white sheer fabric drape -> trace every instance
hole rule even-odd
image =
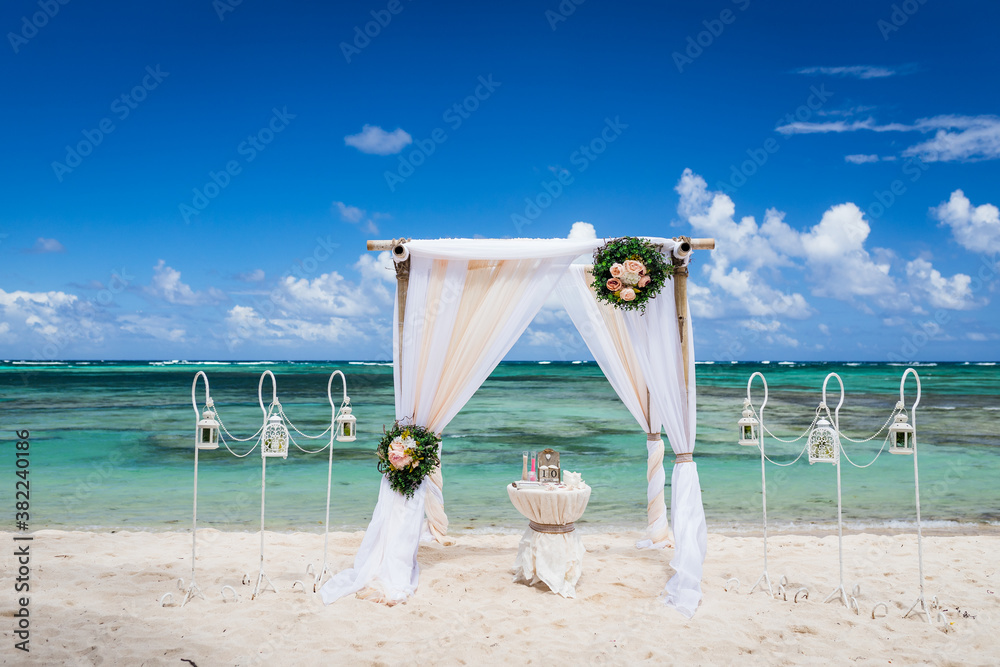
[[[398,303],[394,320],[394,373],[396,417],[400,422],[419,424],[439,434],[475,392],[518,339],[575,257],[592,250],[600,241],[536,240],[458,240],[407,242],[410,261],[402,334],[398,330]],[[325,603],[367,587],[378,590],[386,600],[397,601],[414,593],[419,571],[416,559],[422,522],[418,506],[427,513],[429,531],[442,540],[447,527],[439,472],[424,481],[414,499],[405,502],[383,479],[376,508],[353,567],[335,576],[323,587]]]
[[[686,391],[684,366],[674,298],[659,297],[648,302],[645,314],[629,311],[624,312],[624,320],[640,366],[647,381],[653,406],[661,417],[668,438],[675,455],[689,455],[694,451],[696,431],[695,370],[690,318],[686,318],[686,334],[689,384]],[[690,618],[700,605],[702,569],[707,549],[707,530],[696,463],[691,460],[674,464],[671,485],[671,519],[676,547],[671,565],[676,572],[664,589],[664,603]]]
[[[572,265],[557,287],[557,294],[574,324],[608,380],[626,407],[647,434],[647,537],[636,545],[641,548],[662,548],[668,544],[668,524],[664,497],[665,477],[663,465],[663,442],[659,435],[662,424],[651,399],[643,372],[626,329],[622,310],[598,301],[590,285],[594,277],[584,265]]]

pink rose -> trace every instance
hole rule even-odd
[[[400,470],[408,466],[412,463],[412,458],[404,453],[399,452],[395,450],[391,450],[388,455],[389,461],[390,463],[395,469]]]
[[[647,286],[651,282],[651,278],[647,275],[641,275],[638,283],[638,287],[642,288]]]
[[[615,263],[610,267],[610,271],[611,275],[615,278],[619,278],[623,275],[625,271],[623,266],[619,263]]]
[[[619,296],[623,301],[631,301],[635,299],[636,295],[632,288],[625,288],[620,291]]]
[[[641,261],[635,260],[628,260],[624,262],[624,270],[627,272],[635,273],[637,274],[645,270],[645,268]]]
[[[617,278],[612,278],[607,281],[606,286],[609,291],[615,292],[621,289],[623,285],[621,281]]]

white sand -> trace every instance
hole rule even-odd
[[[951,624],[900,618],[918,594],[915,536],[852,535],[845,537],[845,576],[849,589],[861,582],[860,616],[824,598],[837,584],[837,537],[772,536],[769,569],[775,583],[785,573],[794,588],[809,586],[810,599],[797,603],[746,592],[763,568],[760,538],[710,535],[701,609],[690,621],[655,600],[668,578],[670,551],[638,551],[632,546],[639,534],[584,534],[588,552],[576,599],[563,599],[544,589],[510,582],[518,535],[459,535],[455,547],[422,546],[420,554],[422,573],[418,593],[405,604],[391,608],[350,597],[324,608],[304,571],[322,558],[322,535],[267,533],[266,572],[279,589],[252,600],[240,576],[257,573],[259,533],[199,532],[198,582],[208,597],[180,606],[159,607],[159,597],[170,590],[179,602],[176,580],[190,576],[190,536],[182,533],[100,533],[39,531],[31,544],[31,656],[13,649],[13,558],[3,557],[4,644],[0,659],[9,664],[186,665],[185,658],[199,665],[462,664],[638,664],[890,664],[995,665],[1000,663],[1000,590],[997,571],[1000,536],[939,536],[924,538],[927,597],[938,595]],[[331,562],[335,570],[351,565],[361,532],[331,534]],[[239,603],[223,603],[219,590],[228,583],[240,592]],[[871,610],[876,602],[887,601],[890,614],[872,621]],[[741,593],[724,590],[730,576],[743,580]],[[309,593],[291,587],[295,579],[306,580]],[[3,543],[14,544],[8,532]]]

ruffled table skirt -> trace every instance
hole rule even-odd
[[[590,497],[590,486],[572,490],[566,489],[548,490],[543,487],[516,488],[510,484],[508,493],[514,506],[529,520],[529,527],[521,538],[514,566],[514,582],[532,585],[543,582],[554,592],[567,598],[575,597],[575,586],[581,577],[583,559],[586,551],[579,534],[571,525],[583,515]],[[531,524],[536,525],[539,529],[532,528]],[[561,530],[568,532],[547,532]]]

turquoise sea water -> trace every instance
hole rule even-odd
[[[198,369],[207,372],[221,419],[236,437],[250,437],[261,425],[256,389],[262,370],[274,371],[284,412],[304,433],[317,434],[330,424],[326,385],[331,370],[344,370],[358,423],[358,441],[334,446],[331,528],[363,529],[377,499],[379,481],[373,451],[382,431],[393,419],[392,371],[388,364],[349,362],[74,362],[56,363],[4,362],[0,364],[0,401],[4,422],[2,450],[9,481],[0,485],[0,503],[13,509],[15,430],[30,429],[31,528],[184,530],[191,525],[194,415],[190,401],[191,382]],[[561,452],[563,468],[581,472],[594,491],[582,527],[590,529],[639,529],[645,525],[645,437],[594,363],[503,362],[443,433],[446,507],[453,531],[520,531],[524,522],[506,497],[505,485],[520,475],[521,450],[551,447]],[[696,453],[707,518],[711,530],[742,532],[759,529],[761,496],[759,451],[735,444],[747,379],[755,370],[764,372],[771,388],[765,421],[774,434],[786,439],[802,434],[811,421],[827,373],[840,373],[848,392],[841,414],[841,430],[859,440],[882,427],[896,402],[903,366],[889,364],[785,363],[698,364],[697,371],[699,421]],[[938,364],[918,365],[924,392],[916,414],[923,519],[930,530],[993,530],[1000,526],[1000,368],[994,364]],[[845,522],[854,529],[906,529],[914,522],[913,459],[884,453],[870,468],[842,467]],[[259,530],[261,460],[257,452],[239,459],[223,448],[199,454],[199,525],[231,530]],[[286,461],[270,459],[267,468],[267,529],[321,531],[326,496],[327,454],[306,454],[294,448]],[[769,522],[788,531],[831,527],[836,521],[836,479],[833,465],[808,465],[804,458],[789,467],[767,466]],[[844,447],[856,464],[871,462],[882,443],[882,438]],[[789,463],[803,448],[767,439],[766,452],[778,462]],[[318,449],[328,441],[295,438],[304,449]],[[252,444],[229,441],[234,453],[244,453]],[[916,385],[907,385],[907,405],[912,404]],[[755,403],[763,395],[755,384]]]

